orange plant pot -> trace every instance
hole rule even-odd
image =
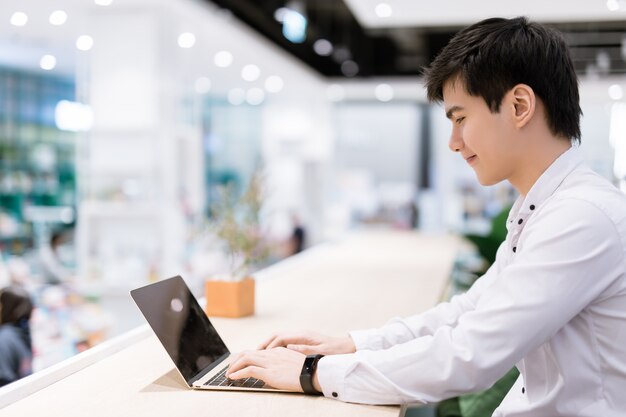
[[[235,318],[247,316],[254,314],[255,308],[255,281],[251,278],[246,278],[240,281],[231,281],[205,280],[205,291],[206,303],[205,310],[208,316]]]

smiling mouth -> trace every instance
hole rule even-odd
[[[474,162],[476,159],[476,155],[471,155],[473,156],[470,156],[466,158],[466,162],[470,164]]]

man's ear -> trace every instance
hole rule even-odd
[[[513,116],[516,127],[520,128],[528,124],[534,115],[536,104],[536,97],[532,88],[525,84],[517,84],[510,91],[513,109]]]

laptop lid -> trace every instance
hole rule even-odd
[[[230,352],[222,340],[184,281],[180,275],[130,291],[131,295],[147,321],[173,361],[183,377],[190,386],[197,380],[220,363]]]

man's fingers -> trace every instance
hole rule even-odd
[[[286,345],[287,349],[288,349],[296,351],[306,355],[315,354],[319,353],[320,349],[316,346],[307,345],[291,344]]]
[[[282,347],[286,346],[285,340],[284,338],[279,336],[279,337],[274,338],[267,346],[266,349],[272,349],[278,347]]]
[[[273,335],[262,343],[257,347],[257,350],[262,350],[267,349],[270,344],[279,336],[275,334]]]
[[[262,380],[265,380],[265,374],[266,370],[264,368],[257,366],[248,366],[244,368],[232,373],[227,378],[235,380],[239,379],[250,378],[250,377]]]
[[[284,347],[293,340],[299,340],[303,338],[300,336],[281,334],[274,334],[268,339],[266,341],[259,345],[258,350],[272,349],[278,347]]]
[[[289,345],[311,345],[315,342],[305,335],[299,334],[289,334],[291,335],[278,336],[268,345],[266,349],[271,349],[279,347],[286,347]]]
[[[288,342],[289,338],[288,336],[277,335],[267,346],[266,349],[269,350],[278,347],[285,347]]]
[[[255,353],[259,351],[247,351],[242,353],[235,356],[229,365],[229,367],[226,373],[227,377],[232,379],[231,374],[247,367],[251,366],[255,366],[262,365],[263,361],[263,357]]]
[[[257,350],[245,352],[236,358],[231,364],[226,374],[228,378],[235,380],[243,379],[252,377],[265,381],[269,386],[294,391],[300,390],[299,377],[305,357],[302,353],[291,350],[284,347],[268,350]]]

